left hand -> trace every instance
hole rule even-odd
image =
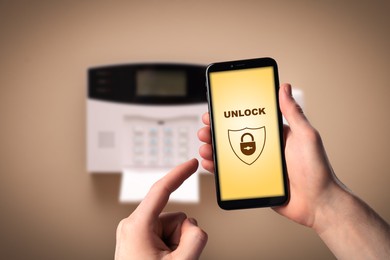
[[[173,258],[182,259],[198,259],[207,242],[207,234],[197,226],[196,220],[192,218],[187,218],[186,214],[181,212],[173,213],[161,213],[168,201],[170,194],[178,188],[191,174],[195,172],[198,166],[198,162],[195,158],[178,166],[153,185],[144,199],[131,215],[120,222],[117,228],[116,236],[117,240],[115,254],[115,259],[169,259]]]

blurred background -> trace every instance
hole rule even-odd
[[[120,175],[90,175],[86,170],[86,103],[87,69],[92,66],[140,62],[178,62],[204,64],[218,61],[269,56],[278,60],[280,82],[288,82],[304,91],[305,110],[313,125],[320,131],[336,174],[355,193],[371,205],[385,220],[390,221],[388,153],[390,120],[388,115],[390,91],[390,32],[390,1],[384,1],[153,1],[0,1],[0,210],[0,253],[2,259],[112,259],[114,254],[116,226],[121,219],[129,215],[137,205],[118,203]],[[270,209],[257,209],[228,212],[220,210],[216,203],[213,175],[203,174],[200,178],[200,204],[185,204],[171,203],[166,207],[166,211],[183,211],[195,218],[210,237],[201,259],[333,259],[334,257],[313,231],[284,219]]]

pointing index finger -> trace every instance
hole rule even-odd
[[[169,199],[170,194],[175,191],[179,186],[197,170],[198,166],[198,162],[195,158],[177,166],[162,178],[155,183],[154,183],[142,202],[140,204],[137,209],[138,212],[142,212],[143,215],[152,220],[156,219],[162,211],[166,205]]]

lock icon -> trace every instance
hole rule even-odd
[[[249,133],[244,133],[241,137],[241,141],[240,145],[241,151],[244,155],[248,155],[248,156],[253,154],[256,150],[256,143],[255,143],[253,135]],[[252,141],[250,142],[244,142],[244,138],[247,134],[248,135],[250,136]]]

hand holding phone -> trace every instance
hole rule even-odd
[[[283,129],[281,113],[279,109],[278,92],[279,85],[277,65],[274,59],[268,58],[255,59],[215,63],[208,66],[207,71],[207,92],[210,116],[217,196],[218,205],[224,209],[234,209],[282,205],[288,200],[287,177],[285,161],[283,150]]]

